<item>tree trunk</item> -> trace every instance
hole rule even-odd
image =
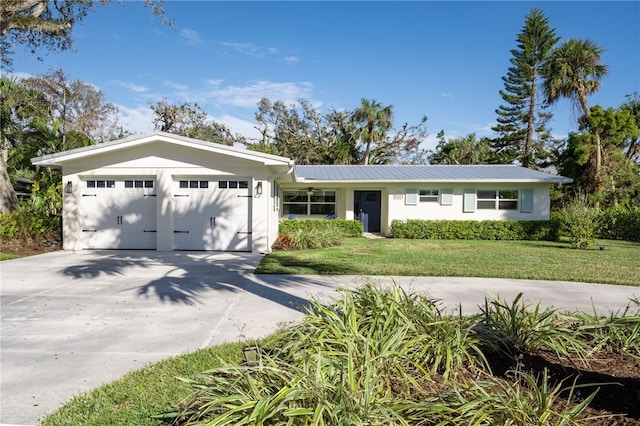
[[[6,163],[0,159],[0,213],[10,213],[19,210],[19,204],[18,199],[8,174]]]

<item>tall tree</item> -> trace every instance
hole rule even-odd
[[[11,152],[22,143],[25,128],[33,117],[49,116],[49,104],[41,93],[27,88],[21,81],[2,77],[0,81],[0,126],[1,144],[0,149],[1,153],[0,160],[0,213],[13,212],[19,208],[18,200],[10,179],[8,166]]]
[[[150,105],[154,115],[153,123],[156,130],[176,134],[187,137],[199,139],[230,146],[237,142],[242,143],[244,138],[238,135],[234,136],[228,128],[222,124],[208,118],[207,113],[196,103],[192,104],[188,103],[174,104],[169,103],[165,98],[155,104]]]
[[[601,86],[600,80],[608,74],[608,67],[600,63],[603,49],[595,43],[589,40],[569,39],[551,52],[551,57],[545,64],[543,71],[544,77],[543,88],[548,102],[552,103],[561,98],[567,98],[579,105],[583,113],[581,120],[588,119],[591,112],[587,97],[596,92]],[[602,164],[602,149],[600,137],[597,128],[593,128],[596,133],[592,139],[595,146],[594,152],[595,160],[593,165],[594,173],[595,191],[599,193],[603,190],[603,180],[601,172]]]
[[[553,48],[559,39],[555,34],[555,29],[549,28],[549,22],[540,9],[533,8],[526,17],[522,30],[517,36],[517,49],[511,50],[511,63],[506,76],[502,77],[504,84],[504,90],[500,90],[500,95],[506,103],[496,110],[498,124],[492,128],[499,136],[491,142],[494,160],[499,163],[511,163],[517,160],[523,167],[534,167],[549,157],[546,147],[550,136],[546,124],[552,115],[546,113],[547,104],[543,99],[540,87],[542,78],[541,71]]]
[[[623,110],[628,111],[634,119],[637,127],[640,129],[640,93],[635,92],[626,96],[627,101],[621,105],[620,109]],[[626,152],[626,156],[640,166],[640,135],[634,139],[630,140],[629,145]]]
[[[102,91],[90,84],[79,80],[70,80],[66,73],[60,69],[55,69],[49,73],[23,80],[25,85],[44,94],[52,107],[54,118],[59,119],[61,123],[61,132],[63,143],[62,149],[68,132],[82,133],[95,143],[99,143],[114,139],[119,129],[118,122],[118,110],[116,106],[106,100]]]
[[[572,133],[569,137],[566,148],[561,155],[560,169],[561,173],[574,179],[575,186],[581,190],[591,194],[595,204],[613,205],[620,202],[627,203],[634,197],[640,194],[640,178],[638,165],[627,155],[630,144],[638,138],[639,133],[635,118],[629,111],[621,107],[617,109],[611,108],[605,109],[596,104],[591,110],[590,115],[582,120],[579,133]],[[596,179],[595,163],[596,159],[595,150],[598,149],[593,141],[597,136],[600,140],[602,152],[601,181]]]
[[[372,156],[380,144],[386,139],[387,133],[392,126],[392,105],[384,106],[374,100],[361,99],[361,105],[354,111],[353,120],[356,124],[356,129],[357,135],[361,142],[363,151],[362,156],[364,166],[370,164]]]
[[[98,6],[114,2],[114,0],[1,0],[0,5],[0,52],[1,64],[9,68],[12,64],[12,56],[15,45],[24,45],[40,58],[37,53],[40,49],[49,50],[63,50],[70,49],[73,45],[72,32],[74,25],[78,23]],[[151,9],[153,13],[161,18],[164,23],[171,24],[171,20],[167,19],[162,3],[166,0],[141,0],[145,5]]]
[[[490,145],[491,141],[487,138],[476,139],[476,135],[472,133],[462,138],[456,138],[445,140],[444,133],[441,131],[438,135],[439,142],[434,151],[430,152],[428,159],[430,164],[458,165],[462,164],[466,165],[483,164],[488,164],[490,153]]]

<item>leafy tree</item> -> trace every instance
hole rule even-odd
[[[384,107],[373,101],[363,101],[361,108],[352,111],[335,109],[324,115],[315,110],[310,102],[300,99],[297,104],[288,106],[280,101],[272,102],[264,97],[259,103],[256,115],[257,129],[262,136],[260,141],[248,144],[249,148],[292,158],[299,164],[380,164],[410,162],[415,160],[420,144],[426,137],[426,117],[417,125],[412,126],[405,124],[398,129],[394,129],[391,119],[391,107]],[[373,111],[376,107],[387,112],[381,112],[377,120]],[[373,106],[366,114],[362,105]]]
[[[504,90],[500,90],[500,95],[506,103],[496,110],[498,124],[492,129],[500,135],[491,142],[494,160],[499,163],[512,163],[518,160],[523,167],[536,167],[548,158],[546,146],[550,136],[546,126],[551,115],[545,111],[547,107],[541,96],[540,83],[542,78],[541,71],[553,48],[559,39],[555,34],[555,30],[549,27],[548,20],[539,9],[533,8],[526,17],[522,30],[517,37],[517,49],[511,50],[511,63],[506,76],[502,77],[504,84]]]
[[[627,101],[621,105],[620,109],[627,111],[631,114],[635,121],[637,127],[640,129],[640,95],[636,92],[626,96]],[[626,153],[626,156],[640,166],[640,137],[636,137],[635,139],[630,140]]]
[[[73,46],[72,32],[74,25],[82,20],[89,13],[94,11],[98,5],[113,4],[114,0],[1,0],[0,4],[0,52],[1,64],[10,68],[12,64],[11,56],[16,45],[23,45],[30,49],[35,56],[40,49],[51,50],[67,50]],[[166,0],[141,0],[145,5],[150,8],[155,15],[160,17],[165,24],[172,24],[166,16],[162,3]]]
[[[21,81],[2,77],[0,81],[0,130],[2,143],[1,148],[2,154],[0,158],[0,212],[5,213],[14,211],[19,208],[18,200],[9,176],[8,164],[10,159],[10,154],[14,147],[21,143],[25,127],[32,117],[48,116],[49,108],[47,101],[41,93],[28,89]]]
[[[377,148],[386,139],[387,133],[392,126],[392,105],[385,106],[373,100],[361,99],[361,105],[354,111],[353,120],[356,124],[356,134],[362,145],[362,157],[364,166],[369,164],[372,156],[375,156]]]
[[[67,149],[65,145],[66,135],[70,132],[81,133],[94,142],[99,143],[115,139],[119,130],[118,121],[118,110],[116,106],[106,100],[102,91],[92,85],[79,80],[70,81],[67,75],[60,69],[56,69],[49,73],[25,79],[24,83],[28,87],[43,94],[51,106],[54,118],[61,120],[62,150]]]
[[[163,100],[151,105],[154,115],[154,119],[153,123],[156,130],[175,134],[187,137],[199,139],[230,146],[237,142],[241,142],[245,139],[240,135],[233,136],[230,130],[222,124],[208,119],[207,113],[196,103],[170,104],[167,100]]]
[[[465,137],[445,140],[444,133],[442,130],[438,135],[439,142],[434,151],[430,153],[428,158],[429,164],[460,165],[487,164],[489,161],[491,141],[487,138],[476,139],[475,133],[471,133]]]
[[[638,128],[634,118],[628,110],[622,108],[616,109],[612,108],[604,109],[598,105],[592,108],[590,115],[584,117],[581,121],[581,133],[572,133],[561,156],[560,173],[574,178],[574,185],[581,191],[593,194],[594,203],[597,207],[602,203],[610,205],[621,203],[628,204],[640,191],[639,165],[630,159],[627,154],[629,147],[638,137]],[[596,176],[596,158],[598,149],[601,149],[601,156],[600,181]],[[597,137],[600,142],[599,148],[594,142]]]
[[[544,76],[543,89],[548,102],[552,103],[561,98],[567,98],[574,101],[582,110],[584,118],[588,118],[591,112],[587,97],[599,90],[601,85],[600,80],[608,74],[608,67],[600,63],[603,49],[595,43],[589,40],[569,39],[551,52],[551,57],[545,64],[543,71]],[[595,147],[593,168],[595,173],[593,177],[595,184],[594,189],[597,193],[597,198],[600,198],[604,183],[602,175],[602,149],[600,137],[596,130],[592,139]]]

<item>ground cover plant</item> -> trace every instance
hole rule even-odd
[[[640,271],[637,260],[640,253],[640,242],[600,240],[593,250],[572,250],[567,242],[525,241],[428,240],[347,238],[340,246],[315,250],[287,251],[273,252],[264,257],[255,273],[363,275],[418,276],[471,276],[480,277],[570,281],[629,285],[640,286]]]
[[[640,344],[637,338],[640,321],[640,301],[632,301],[617,313],[573,313],[542,309],[539,305],[524,303],[522,294],[511,301],[492,299],[480,304],[478,314],[465,316],[440,311],[438,302],[423,294],[409,294],[397,286],[383,288],[365,284],[355,291],[342,290],[332,304],[313,302],[306,317],[272,336],[251,344],[258,356],[250,362],[239,362],[239,346],[228,347],[224,354],[213,348],[173,359],[170,364],[158,363],[76,398],[45,420],[43,425],[80,424],[201,425],[481,425],[640,425]],[[144,395],[143,389],[152,389],[153,398]],[[172,409],[166,408],[172,398]]]

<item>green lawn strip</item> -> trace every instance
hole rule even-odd
[[[20,258],[25,256],[11,254],[7,253],[0,253],[0,261],[15,259]]]
[[[42,426],[67,425],[90,425],[95,426],[106,425],[129,425],[144,426],[168,424],[155,416],[175,410],[177,403],[188,396],[194,390],[178,377],[191,378],[198,374],[221,365],[220,359],[238,364],[242,358],[242,349],[246,342],[225,344],[166,359],[129,373],[117,380],[76,396],[63,406],[43,420]]]
[[[374,239],[354,238],[346,240],[341,246],[315,250],[274,252],[264,257],[255,272],[269,274],[374,275],[410,276],[456,276],[571,281],[640,286],[640,268],[637,261],[640,256],[640,243],[607,240],[598,242],[598,246],[588,250],[573,250],[564,242],[517,241],[420,240],[398,239]]]

